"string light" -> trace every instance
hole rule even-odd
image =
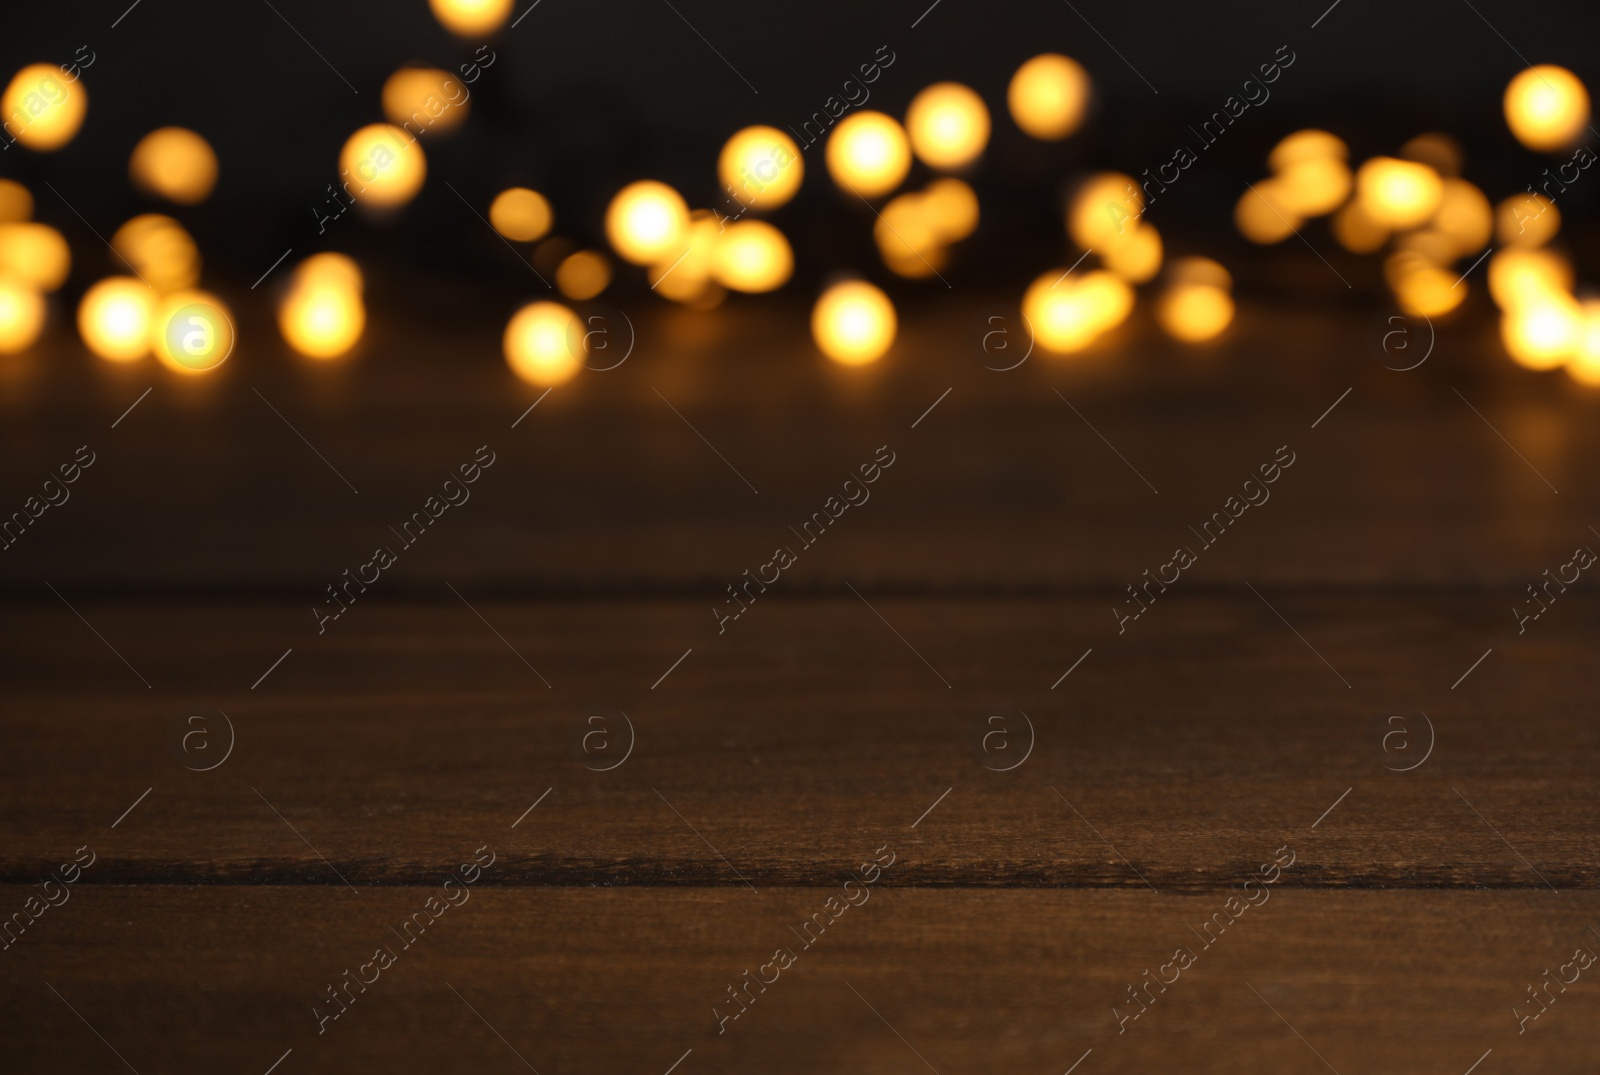
[[[771,126],[751,126],[738,131],[726,142],[718,158],[718,176],[723,186],[739,204],[757,211],[773,210],[790,201],[802,186],[804,168],[799,147],[787,134]]]
[[[1572,72],[1555,65],[1540,65],[1525,69],[1511,79],[1504,94],[1503,107],[1506,120],[1514,136],[1526,147],[1538,151],[1559,150],[1573,143],[1587,127],[1590,111],[1589,96],[1583,84]]]
[[[552,210],[546,198],[536,191],[522,187],[513,187],[500,192],[491,203],[489,213],[490,223],[500,235],[513,241],[532,242],[542,238],[550,230],[553,220]]]
[[[825,160],[830,175],[841,189],[869,198],[888,193],[900,185],[909,170],[912,155],[906,133],[894,119],[880,112],[868,110],[855,112],[847,116],[835,126],[826,146]]]
[[[925,88],[914,97],[907,111],[906,128],[912,149],[918,159],[936,169],[947,170],[963,167],[977,158],[986,146],[990,131],[990,117],[982,98],[967,86],[953,82],[940,82]]]
[[[829,358],[843,365],[862,365],[874,362],[888,350],[896,335],[897,321],[893,304],[880,289],[863,281],[846,281],[831,286],[820,296],[812,312],[811,327],[813,337],[818,346]]]
[[[1058,54],[1043,54],[1027,61],[1018,68],[1009,84],[1007,98],[1008,107],[1015,122],[1028,135],[1041,140],[1060,140],[1072,134],[1080,125],[1086,112],[1090,96],[1090,79],[1082,66],[1068,57]]]
[[[69,80],[60,67],[45,62],[26,65],[13,78],[0,98],[0,115],[4,118],[6,134],[28,148],[40,151],[53,151],[69,143],[81,127],[87,108],[87,94],[81,79]]]
[[[218,163],[215,152],[205,139],[193,131],[178,127],[165,127],[148,133],[136,146],[130,158],[130,179],[143,190],[178,204],[191,205],[204,201],[217,183]]]
[[[534,386],[547,387],[567,382],[580,370],[581,362],[577,355],[582,348],[583,324],[572,310],[559,303],[543,301],[522,306],[512,317],[503,335],[503,349],[508,363],[517,376]]]
[[[680,249],[689,220],[688,209],[680,195],[669,186],[655,181],[643,180],[627,185],[613,198],[606,213],[605,228],[608,239],[616,253],[625,260],[642,265],[652,264],[668,252]]]
[[[133,362],[151,353],[150,328],[156,300],[155,293],[135,277],[115,276],[99,281],[85,293],[78,307],[77,323],[80,336],[87,347],[99,357],[115,362]]]

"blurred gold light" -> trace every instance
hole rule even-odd
[[[930,167],[949,170],[962,167],[977,158],[986,146],[990,132],[990,117],[982,98],[967,86],[954,82],[942,82],[926,87],[913,98],[907,112],[906,129],[915,155]]]
[[[883,113],[869,110],[852,113],[837,124],[828,140],[825,153],[826,164],[832,179],[842,188],[865,197],[873,197],[890,192],[903,181],[910,167],[911,155],[906,133],[894,119]]]
[[[334,252],[325,252],[311,256],[296,267],[292,276],[292,287],[326,286],[346,290],[359,295],[364,288],[364,278],[357,264],[348,256]]]
[[[1403,229],[1417,226],[1429,220],[1437,210],[1443,197],[1443,183],[1437,172],[1425,164],[1388,157],[1375,157],[1362,164],[1356,175],[1357,196],[1366,215],[1373,220],[1392,229]]]
[[[1491,295],[1502,310],[1514,310],[1549,297],[1568,293],[1574,284],[1571,265],[1563,257],[1547,249],[1509,249],[1495,252],[1489,259],[1488,278]]]
[[[1073,194],[1067,213],[1067,229],[1071,238],[1083,249],[1099,249],[1122,240],[1129,231],[1137,226],[1144,209],[1143,194],[1131,177],[1120,173],[1098,173],[1081,184]]]
[[[182,290],[163,297],[158,304],[151,322],[151,347],[162,364],[174,371],[185,374],[201,374],[220,366],[232,352],[236,339],[234,324],[227,308],[215,295],[199,290]]]
[[[468,37],[482,37],[491,34],[503,24],[513,11],[513,0],[430,0],[430,6],[435,16],[444,27],[459,36]]]
[[[680,195],[672,188],[656,181],[641,180],[624,187],[612,200],[606,213],[605,226],[607,237],[620,257],[635,264],[648,265],[656,262],[669,251],[679,252],[689,220],[688,209]]]
[[[1345,202],[1353,184],[1352,174],[1343,160],[1329,157],[1300,161],[1287,167],[1279,175],[1275,189],[1284,206],[1296,215],[1304,217],[1321,216],[1332,212]]]
[[[131,180],[143,190],[179,204],[190,205],[203,201],[215,186],[218,174],[218,160],[210,144],[197,133],[180,127],[166,127],[153,131],[140,140],[133,151],[129,167]]]
[[[197,246],[189,235],[175,219],[159,214],[143,214],[126,222],[111,238],[112,249],[144,280],[159,291],[169,291],[191,287],[198,281],[201,263]]]
[[[409,124],[411,130],[443,133],[454,129],[466,120],[471,105],[467,88],[455,75],[441,69],[424,67],[401,67],[385,81],[382,92],[382,104],[385,116],[392,123],[403,127]]]
[[[0,225],[0,274],[45,292],[54,291],[65,281],[70,271],[71,257],[68,245],[60,233],[50,226],[38,223],[25,222]]]
[[[1133,292],[1123,281],[1111,273],[1099,270],[1078,276],[1052,270],[1037,277],[1024,294],[1021,307],[1038,343],[1047,350],[1060,353],[1082,350],[1103,333],[1121,322],[1132,308]]]
[[[0,275],[0,354],[13,354],[26,349],[36,340],[43,328],[46,310],[45,300],[36,289],[24,282]]]
[[[890,200],[878,216],[873,229],[874,238],[885,261],[890,264],[932,260],[931,256],[943,245],[924,206],[925,194],[905,193]],[[921,263],[908,274],[915,277],[931,275],[931,269]]]
[[[1428,165],[1445,177],[1459,176],[1462,165],[1462,153],[1459,145],[1454,138],[1441,132],[1429,132],[1417,136],[1405,143],[1400,152],[1401,157]]]
[[[713,292],[720,298],[723,289],[710,280],[713,252],[723,232],[717,216],[709,210],[696,210],[691,214],[688,228],[677,249],[667,252],[651,269],[649,275],[652,289],[662,296],[677,302],[698,305]]]
[[[897,327],[895,310],[888,297],[877,287],[862,281],[846,281],[831,286],[820,296],[812,312],[811,327],[813,337],[819,348],[831,359],[845,365],[860,365],[873,362],[883,355],[895,338]]]
[[[1583,84],[1572,72],[1556,65],[1540,65],[1524,70],[1511,79],[1504,94],[1504,114],[1512,133],[1527,148],[1543,151],[1562,149],[1576,141],[1588,124],[1590,108],[1589,96]]]
[[[1129,283],[1141,283],[1153,278],[1162,265],[1163,247],[1157,228],[1149,224],[1141,224],[1126,231],[1123,241],[1111,244],[1103,249],[1102,258],[1107,268]]]
[[[427,173],[426,158],[421,146],[412,135],[400,127],[384,123],[374,123],[361,128],[348,139],[341,152],[339,162],[341,171],[357,202],[380,207],[393,207],[410,201],[422,187]]]
[[[556,283],[563,295],[572,301],[585,301],[593,298],[605,290],[611,280],[611,269],[608,261],[600,252],[592,250],[580,250],[570,255],[562,261],[556,272]]]
[[[922,194],[921,208],[925,219],[937,238],[945,242],[955,242],[967,238],[976,228],[979,218],[979,204],[974,190],[961,179],[946,177],[931,182]]]
[[[570,380],[582,366],[577,353],[582,348],[583,324],[572,310],[560,303],[541,301],[524,306],[515,313],[508,324],[503,337],[503,349],[509,364],[518,377],[537,386],[553,386]]]
[[[1083,67],[1068,57],[1053,53],[1036,56],[1022,64],[1014,74],[1008,88],[1008,106],[1015,123],[1027,134],[1040,140],[1059,140],[1073,133],[1081,123],[1087,108],[1090,92],[1090,79]]]
[[[1157,305],[1157,318],[1165,331],[1178,340],[1189,343],[1199,343],[1213,339],[1227,328],[1234,316],[1235,305],[1228,291],[1221,287],[1204,284],[1185,284],[1179,283],[1166,290]]]
[[[366,324],[366,311],[361,295],[360,271],[349,258],[331,254],[314,256],[297,269],[291,289],[280,304],[278,316],[280,332],[293,349],[307,357],[328,359],[345,355],[359,340]]]
[[[1600,386],[1600,300],[1590,299],[1582,304],[1582,323],[1577,349],[1567,362],[1566,371],[1576,380],[1588,386]]]
[[[729,138],[718,158],[719,181],[742,205],[761,211],[774,209],[788,202],[801,187],[804,171],[799,148],[787,134],[773,127],[757,125],[742,129]]]
[[[489,211],[490,222],[497,232],[507,239],[520,242],[531,242],[542,238],[551,228],[553,216],[549,203],[542,194],[524,187],[512,187],[501,192],[492,201]]]
[[[68,82],[60,67],[45,62],[24,66],[14,77],[0,98],[0,119],[10,137],[32,149],[43,151],[58,149],[72,139],[81,125],[86,111],[87,97],[81,80]]]
[[[1585,326],[1582,310],[1571,296],[1558,293],[1547,293],[1537,299],[1507,311],[1502,318],[1502,339],[1513,359],[1526,368],[1537,370],[1549,370],[1561,365],[1577,354],[1583,338]]]
[[[1385,260],[1385,274],[1400,307],[1408,313],[1431,317],[1440,316],[1452,310],[1464,300],[1469,288],[1465,282],[1422,255],[1410,250],[1400,250]]]
[[[8,179],[0,179],[0,223],[10,223],[27,221],[31,218],[33,211],[33,197],[26,187],[19,183]]]
[[[1235,222],[1241,234],[1252,242],[1265,245],[1279,242],[1293,234],[1301,220],[1285,202],[1285,190],[1281,178],[1264,179],[1246,190],[1235,207]]]
[[[1228,290],[1232,288],[1232,277],[1225,267],[1215,260],[1199,256],[1187,256],[1172,263],[1169,274],[1175,286],[1180,285],[1207,286]]]
[[[1490,240],[1493,228],[1494,215],[1488,199],[1473,183],[1457,178],[1445,178],[1440,205],[1430,227],[1448,237],[1454,248],[1454,257],[1461,257],[1482,249]]]
[[[1375,252],[1387,241],[1390,233],[1388,227],[1372,219],[1364,210],[1359,200],[1351,200],[1332,217],[1332,230],[1338,242],[1351,252],[1361,254]]]
[[[1500,245],[1510,247],[1542,247],[1558,234],[1561,226],[1561,214],[1554,204],[1542,194],[1513,195],[1501,202],[1495,212],[1495,226]]]
[[[97,355],[110,361],[127,362],[141,358],[150,352],[150,328],[156,301],[156,294],[137,278],[126,276],[115,276],[99,281],[86,292],[79,305],[77,319],[79,333],[86,346]]]
[[[1329,132],[1317,129],[1306,129],[1294,133],[1281,140],[1270,153],[1268,159],[1269,167],[1276,173],[1283,173],[1296,165],[1314,161],[1346,161],[1348,156],[1348,149],[1342,140]]]
[[[730,225],[715,245],[712,260],[712,275],[719,283],[732,290],[753,293],[771,291],[787,281],[793,270],[793,255],[788,241],[779,229],[763,221],[747,220]]]

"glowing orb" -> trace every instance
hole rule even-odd
[[[361,128],[348,139],[341,152],[339,162],[341,175],[356,202],[379,207],[397,206],[410,201],[422,187],[427,173],[426,159],[421,146],[412,135],[400,127],[378,122]]]
[[[611,280],[611,270],[608,261],[599,251],[581,250],[570,255],[562,261],[556,272],[556,284],[564,296],[575,301],[585,301],[595,297],[605,290]]]
[[[958,178],[946,177],[934,181],[923,191],[921,205],[925,219],[938,238],[946,242],[954,242],[966,238],[975,230],[979,220],[979,203],[971,186]]]
[[[1178,340],[1189,343],[1199,343],[1213,339],[1227,328],[1234,316],[1235,305],[1227,290],[1220,287],[1202,284],[1178,284],[1167,290],[1162,296],[1157,307],[1157,318],[1164,330]]]
[[[767,292],[778,288],[789,279],[793,269],[793,255],[788,241],[779,229],[763,221],[747,220],[729,225],[714,247],[712,261],[712,276],[728,289],[751,293]]]
[[[177,127],[165,127],[148,133],[136,146],[130,159],[130,176],[134,183],[146,191],[178,204],[191,205],[203,201],[215,186],[218,174],[218,162],[215,152],[204,138],[192,131]]]
[[[1157,229],[1148,223],[1127,229],[1121,241],[1107,245],[1101,252],[1104,265],[1121,278],[1131,283],[1141,283],[1153,278],[1162,265],[1163,245]]]
[[[1570,295],[1548,293],[1539,298],[1509,311],[1502,316],[1502,339],[1512,358],[1527,369],[1546,370],[1558,367],[1577,354],[1584,336],[1585,324],[1581,307]]]
[[[962,167],[978,157],[986,146],[990,132],[990,117],[982,98],[967,86],[953,82],[941,82],[925,88],[914,97],[907,111],[906,129],[913,151],[918,158],[933,168],[948,170]]]
[[[644,180],[626,186],[612,199],[605,216],[605,228],[608,239],[619,256],[632,263],[646,265],[654,263],[670,250],[680,250],[689,219],[688,209],[680,195],[672,188],[659,182]]]
[[[910,167],[911,155],[906,133],[894,119],[880,112],[868,110],[852,113],[837,124],[827,142],[825,160],[830,175],[841,189],[869,198],[890,192],[903,181]]]
[[[1504,310],[1510,311],[1552,296],[1568,293],[1573,285],[1573,269],[1566,259],[1548,249],[1510,249],[1495,252],[1489,259],[1488,270],[1489,287],[1494,301]]]
[[[572,310],[560,303],[541,301],[524,306],[513,315],[504,333],[503,348],[508,363],[518,377],[536,386],[545,387],[565,383],[581,369],[581,360],[574,350],[574,344],[583,338],[583,324]]]
[[[1366,215],[1378,223],[1392,229],[1403,229],[1418,226],[1428,221],[1438,209],[1443,196],[1443,183],[1438,173],[1425,164],[1388,157],[1375,157],[1362,164],[1356,175],[1357,196]]]
[[[385,116],[393,124],[408,128],[414,132],[445,133],[456,128],[467,119],[470,107],[469,89],[454,75],[441,69],[421,67],[401,67],[385,81],[382,92],[382,103]]]
[[[1288,206],[1282,177],[1261,180],[1243,193],[1235,208],[1235,222],[1241,234],[1252,242],[1264,245],[1280,242],[1293,234],[1303,220]]]
[[[70,249],[60,233],[48,225],[28,222],[0,225],[0,274],[45,292],[54,291],[67,279],[71,265]]]
[[[1559,233],[1561,225],[1561,214],[1553,202],[1540,193],[1512,195],[1501,202],[1495,212],[1495,228],[1499,243],[1507,247],[1542,247]]]
[[[1268,162],[1273,172],[1281,174],[1297,165],[1315,161],[1345,161],[1348,156],[1348,149],[1342,140],[1329,132],[1317,129],[1306,129],[1294,133],[1281,140],[1269,154]]]
[[[366,310],[360,293],[359,278],[353,288],[348,279],[335,269],[320,267],[308,272],[297,272],[297,283],[283,299],[278,309],[278,324],[283,337],[295,351],[310,358],[329,359],[344,355],[359,341],[366,323]]]
[[[37,63],[21,68],[0,97],[0,118],[8,135],[29,148],[42,151],[55,150],[69,142],[81,126],[87,108],[87,97],[81,80],[68,82],[60,66],[44,63]]]
[[[1100,270],[1081,275],[1052,270],[1041,275],[1029,286],[1022,299],[1022,311],[1032,328],[1038,344],[1050,352],[1069,353],[1085,349],[1100,335],[1125,319],[1133,306],[1133,292],[1124,282],[1112,273]]]
[[[718,160],[718,179],[739,203],[755,210],[771,210],[788,202],[801,187],[804,169],[799,148],[787,134],[771,126],[752,126],[735,133],[723,147]]]
[[[236,341],[234,325],[226,306],[215,296],[201,290],[184,290],[165,296],[160,302],[151,323],[151,347],[160,361],[171,370],[186,374],[200,374],[217,368],[230,356]]]
[[[130,362],[143,357],[150,352],[150,327],[156,305],[156,294],[140,280],[128,276],[116,276],[99,281],[85,293],[78,308],[77,323],[80,336],[87,347],[99,357],[116,362]]]
[[[159,214],[143,214],[128,221],[113,234],[111,242],[114,252],[130,266],[138,276],[161,292],[191,287],[198,281],[201,263],[197,246],[189,235],[175,219]]]
[[[36,289],[23,282],[0,275],[0,354],[12,354],[25,350],[36,340],[42,330],[46,312],[46,302]]]
[[[1443,192],[1439,208],[1432,221],[1431,228],[1448,237],[1454,247],[1454,256],[1459,257],[1478,251],[1488,243],[1494,227],[1494,213],[1486,196],[1473,183],[1457,178],[1445,178],[1443,182]]]
[[[33,211],[33,197],[26,187],[19,183],[8,179],[0,179],[0,223],[10,223],[27,221],[31,218]]]
[[[489,214],[491,225],[504,237],[514,241],[529,242],[538,240],[549,231],[553,218],[549,203],[543,195],[528,188],[511,187],[498,194],[490,205]]]
[[[861,365],[873,362],[882,356],[893,342],[898,327],[895,311],[890,299],[877,287],[862,281],[846,281],[831,286],[820,296],[812,312],[811,331],[816,344],[832,360],[845,365]]]
[[[1504,114],[1512,133],[1527,148],[1543,151],[1562,149],[1576,141],[1588,124],[1590,108],[1589,96],[1582,82],[1567,69],[1553,65],[1539,65],[1520,72],[1508,84],[1504,97]]]
[[[514,0],[430,0],[430,6],[435,16],[445,28],[459,36],[474,38],[486,36],[498,29],[512,13]]]
[[[1018,127],[1032,137],[1043,140],[1059,140],[1073,133],[1082,122],[1090,98],[1090,79],[1083,67],[1068,57],[1057,54],[1043,54],[1027,61],[1018,68],[1009,84],[1007,98],[1009,110]]]
[[[1107,172],[1095,175],[1080,185],[1074,193],[1067,211],[1067,230],[1073,241],[1086,250],[1099,249],[1124,240],[1130,231],[1137,227],[1145,208],[1142,192],[1131,177],[1120,173]]]

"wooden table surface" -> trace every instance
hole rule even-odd
[[[1276,311],[1247,303],[1223,345],[1185,351],[1137,317],[1100,353],[1064,362],[983,345],[1014,299],[998,295],[909,308],[891,358],[868,370],[830,368],[811,350],[802,306],[758,299],[702,316],[630,298],[631,357],[543,396],[509,377],[491,318],[450,333],[426,318],[377,320],[356,361],[328,367],[293,360],[252,334],[215,377],[192,381],[94,364],[64,337],[0,370],[5,509],[19,508],[84,444],[95,462],[0,558],[6,660],[0,662],[0,912],[0,1049],[17,1071],[402,1072],[1023,1071],[1232,1070],[1240,1063],[1306,1073],[1592,1071],[1599,1058],[1600,947],[1594,579],[1527,593],[1599,540],[1596,396],[1509,365],[1481,312],[1439,327],[1431,358],[1412,372],[1388,370],[1359,302]],[[494,460],[410,547],[392,532],[481,449]],[[811,545],[795,533],[865,462],[894,459]],[[315,608],[380,545],[396,561],[320,630]],[[1181,547],[1196,558],[1134,621],[1127,591]],[[723,599],[783,545],[795,561],[744,606]],[[1261,497],[1208,546],[1191,529],[1244,495]],[[1263,464],[1293,456],[1269,487],[1245,486]]]

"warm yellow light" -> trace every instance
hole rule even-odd
[[[382,92],[382,103],[385,116],[392,123],[416,133],[443,133],[454,129],[466,120],[470,106],[470,93],[461,80],[449,72],[435,68],[421,67],[401,67],[385,81]]]
[[[1232,288],[1232,277],[1225,267],[1215,260],[1199,256],[1188,256],[1173,262],[1169,271],[1169,275],[1175,287],[1183,285],[1210,286],[1226,291]]]
[[[509,365],[519,378],[538,386],[552,386],[566,382],[578,372],[582,363],[578,356],[583,347],[584,325],[572,310],[558,303],[542,301],[524,306],[515,313],[508,324],[503,337],[503,349]]]
[[[911,155],[906,133],[894,119],[880,112],[868,110],[852,113],[837,124],[829,138],[825,153],[826,164],[831,177],[843,189],[869,198],[890,192],[903,181],[910,167]]]
[[[1567,372],[1577,381],[1591,387],[1600,386],[1600,300],[1591,299],[1582,303],[1582,315],[1583,319],[1576,351],[1569,359],[1566,366]]]
[[[1527,369],[1548,370],[1560,366],[1578,353],[1584,334],[1585,324],[1582,310],[1574,299],[1564,294],[1548,293],[1539,298],[1509,311],[1502,316],[1502,339],[1512,358]]]
[[[1364,213],[1373,220],[1391,229],[1403,229],[1418,226],[1429,220],[1438,209],[1443,195],[1443,184],[1437,172],[1425,164],[1388,157],[1375,157],[1362,164],[1356,175],[1357,195]]]
[[[203,201],[215,186],[218,174],[218,159],[207,141],[195,132],[180,127],[165,127],[148,133],[135,147],[129,162],[130,177],[135,184],[147,192],[179,204],[190,205]]]
[[[1510,249],[1495,252],[1488,262],[1488,282],[1493,299],[1502,310],[1510,311],[1544,299],[1549,296],[1567,294],[1573,286],[1573,271],[1566,259],[1548,249]]]
[[[0,354],[12,354],[25,350],[36,340],[43,328],[46,310],[45,300],[37,290],[26,283],[0,275]]]
[[[1131,177],[1115,172],[1098,173],[1081,184],[1072,195],[1067,214],[1067,231],[1074,242],[1084,249],[1098,249],[1123,240],[1131,228],[1136,228],[1144,210],[1143,194]]]
[[[1234,315],[1235,307],[1231,296],[1224,288],[1202,284],[1177,284],[1164,292],[1157,306],[1157,318],[1164,329],[1173,337],[1183,342],[1198,343],[1213,339],[1228,327]]]
[[[540,239],[549,231],[554,216],[547,200],[542,194],[524,187],[511,187],[499,193],[490,204],[489,216],[492,226],[504,237],[513,241],[530,242]]]
[[[1350,192],[1353,182],[1352,174],[1343,160],[1329,157],[1298,161],[1280,172],[1275,188],[1284,205],[1295,215],[1305,217],[1321,216],[1332,212],[1344,203]]]
[[[831,359],[845,365],[860,365],[873,362],[885,353],[895,338],[897,327],[895,310],[888,297],[878,288],[863,281],[847,281],[830,286],[819,298],[812,312],[811,327],[813,337],[819,348]]]
[[[1376,252],[1387,241],[1390,233],[1388,227],[1372,219],[1364,210],[1359,200],[1351,200],[1332,217],[1332,230],[1337,241],[1352,253],[1362,254]]]
[[[27,221],[31,218],[33,211],[33,199],[31,193],[20,183],[7,179],[0,179],[0,223],[11,223]]]
[[[774,209],[788,202],[800,188],[804,173],[800,150],[787,134],[771,126],[751,126],[738,131],[725,143],[718,160],[718,176],[723,186],[741,205],[760,211]]]
[[[1412,138],[1403,145],[1399,155],[1404,158],[1426,164],[1445,177],[1458,177],[1462,164],[1462,152],[1458,142],[1450,136],[1441,132],[1428,132]]]
[[[364,288],[364,278],[357,264],[348,256],[334,252],[325,252],[311,256],[297,266],[291,278],[291,287],[307,287],[320,286],[337,288],[359,296]]]
[[[1153,225],[1146,223],[1128,229],[1124,234],[1123,241],[1108,245],[1102,251],[1102,259],[1107,268],[1123,279],[1131,283],[1142,283],[1155,276],[1162,264],[1163,248],[1159,234]]]
[[[1281,140],[1269,154],[1268,163],[1273,172],[1281,174],[1300,164],[1317,161],[1346,161],[1348,156],[1348,149],[1343,141],[1329,132],[1317,129],[1306,129],[1294,133]]]
[[[191,287],[198,281],[201,263],[197,246],[189,235],[175,219],[159,214],[143,214],[128,221],[113,234],[111,242],[114,251],[144,280],[159,291],[177,290]]]
[[[459,36],[474,38],[487,36],[499,28],[513,11],[513,0],[430,0],[430,6],[435,16],[444,27]]]
[[[200,374],[216,368],[230,356],[236,340],[234,325],[226,306],[215,295],[199,290],[183,290],[166,296],[160,300],[151,323],[151,347],[162,364],[174,371],[185,374]]]
[[[1431,228],[1447,236],[1453,247],[1453,257],[1462,257],[1482,249],[1489,241],[1493,228],[1494,215],[1488,199],[1473,183],[1457,178],[1445,178],[1443,182],[1443,192],[1439,208],[1434,217]]]
[[[680,252],[689,219],[688,209],[680,195],[673,188],[655,181],[641,180],[624,187],[611,201],[605,217],[606,235],[619,257],[636,264],[647,265],[658,261],[669,251]]]
[[[1466,297],[1470,286],[1454,274],[1413,250],[1400,250],[1385,261],[1385,275],[1400,307],[1408,313],[1431,317],[1441,316],[1457,307]]]
[[[1090,79],[1083,67],[1073,60],[1060,54],[1042,54],[1027,61],[1018,68],[1008,87],[1008,106],[1015,123],[1026,133],[1040,140],[1059,140],[1073,133],[1082,122],[1090,98]]]
[[[1049,351],[1067,353],[1082,350],[1103,333],[1121,322],[1132,309],[1133,294],[1130,288],[1113,274],[1099,270],[1080,275],[1053,270],[1041,275],[1030,285],[1023,297],[1022,309],[1040,346]]]
[[[1277,243],[1293,234],[1302,220],[1286,203],[1284,183],[1280,178],[1263,179],[1246,190],[1235,207],[1235,222],[1241,234],[1251,241],[1263,245]]]
[[[925,207],[925,194],[905,193],[890,200],[878,216],[873,231],[875,241],[886,262],[890,264],[929,261],[943,244]],[[909,274],[916,277],[931,275],[931,271],[923,264]]]
[[[946,177],[931,182],[922,194],[921,208],[928,225],[942,242],[955,242],[967,238],[976,228],[979,218],[979,205],[975,192],[965,181],[953,177]]]
[[[699,305],[714,293],[719,300],[724,290],[710,280],[713,252],[723,232],[723,226],[716,215],[708,210],[698,210],[691,214],[689,225],[684,237],[675,250],[667,252],[651,269],[649,275],[652,288],[663,297],[686,304]]]
[[[1524,70],[1511,79],[1504,94],[1504,115],[1514,136],[1527,148],[1543,151],[1562,149],[1576,141],[1588,124],[1590,108],[1589,96],[1583,84],[1572,72],[1556,65],[1540,65]]]
[[[556,283],[563,295],[572,301],[587,301],[602,293],[611,281],[610,264],[602,253],[592,250],[580,250],[570,255],[561,262],[556,273]]]
[[[150,328],[156,301],[156,293],[135,277],[117,276],[99,281],[86,292],[79,305],[77,319],[79,333],[86,346],[98,356],[114,362],[133,362],[150,352]]]
[[[71,265],[70,251],[62,235],[50,226],[38,223],[26,222],[0,225],[0,274],[44,292],[54,291],[67,279]]]
[[[1501,202],[1495,211],[1495,228],[1499,243],[1504,247],[1542,247],[1558,234],[1561,226],[1561,214],[1552,201],[1541,194],[1525,194],[1511,196]]]
[[[317,359],[330,359],[344,355],[358,342],[364,330],[366,315],[364,304],[358,291],[339,285],[330,277],[314,278],[310,281],[291,290],[280,305],[278,313],[279,328],[286,341],[300,354]]]
[[[793,257],[790,245],[781,231],[770,224],[757,220],[746,220],[729,225],[714,247],[712,262],[712,275],[717,281],[729,289],[750,293],[768,292],[788,281],[793,269]]]
[[[87,99],[82,80],[68,81],[60,67],[45,62],[24,66],[14,77],[0,98],[0,122],[9,136],[29,148],[42,151],[58,149],[72,139],[82,124],[87,106]]]
[[[906,128],[914,154],[931,167],[945,170],[959,168],[976,159],[986,146],[990,132],[990,117],[982,98],[967,86],[954,82],[942,82],[926,87],[914,97],[907,111]]]
[[[427,171],[425,154],[413,135],[400,127],[377,122],[361,128],[348,139],[341,152],[339,161],[341,176],[351,194],[357,202],[379,207],[397,206],[410,201],[422,187]]]

